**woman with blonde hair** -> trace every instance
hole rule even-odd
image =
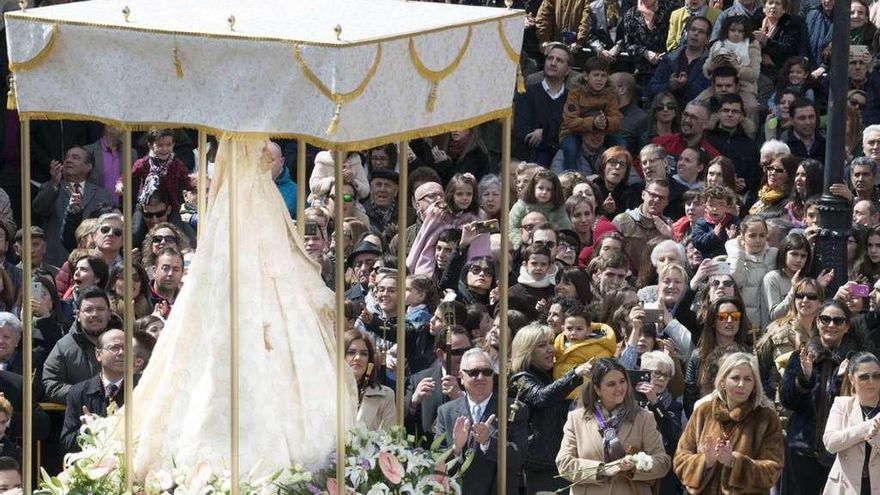
[[[567,484],[558,477],[555,460],[559,447],[568,410],[567,396],[583,383],[583,378],[589,375],[590,363],[583,363],[556,380],[551,379],[554,362],[553,331],[547,326],[534,323],[524,327],[517,332],[512,343],[510,393],[529,407],[529,439],[524,458],[524,473],[527,493],[560,490]]]
[[[182,253],[189,249],[188,241],[186,235],[174,224],[167,222],[162,222],[155,225],[149,230],[144,239],[141,249],[141,265],[147,272],[148,276],[152,277],[152,267],[154,263],[154,258],[159,251],[167,247],[174,247]]]
[[[673,462],[674,471],[689,493],[716,494],[720,493],[767,494],[782,474],[784,447],[781,425],[776,411],[764,395],[756,357],[750,353],[738,352],[730,355],[723,361],[715,380],[715,389],[708,398],[697,405],[680,440]]]

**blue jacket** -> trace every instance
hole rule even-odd
[[[289,171],[286,167],[282,167],[282,173],[274,180],[285,203],[292,219],[296,219],[297,191],[297,185],[291,180]]]
[[[714,233],[715,224],[711,223],[704,217],[698,219],[692,227],[692,238],[694,247],[700,251],[704,258],[712,258],[726,254],[725,244],[728,239],[727,232],[723,229],[720,236]],[[732,216],[728,224],[739,225],[740,219],[736,216]]]
[[[821,5],[807,12],[806,21],[806,25],[809,42],[809,51],[808,55],[813,66],[818,66],[822,64],[821,53],[824,48],[831,42],[832,30],[832,17],[825,14],[824,10]]]
[[[652,100],[656,95],[668,89],[670,77],[678,71],[679,58],[686,48],[682,46],[662,57],[648,85],[647,92],[648,101]],[[709,87],[710,81],[703,75],[703,66],[709,52],[705,52],[701,58],[693,65],[688,75],[687,83],[681,88],[674,92],[681,108],[687,103],[695,99],[701,92]]]

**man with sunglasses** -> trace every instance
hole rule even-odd
[[[434,427],[435,435],[444,437],[443,448],[452,447],[454,456],[462,458],[469,454],[474,456],[470,466],[464,473],[462,480],[462,492],[471,495],[497,495],[496,477],[497,473],[498,429],[502,427],[507,428],[507,464],[506,477],[507,495],[518,494],[523,454],[527,444],[527,415],[521,409],[507,425],[499,425],[497,418],[498,404],[494,380],[495,374],[490,358],[483,349],[476,348],[466,351],[461,359],[460,374],[464,395],[440,407]]]
[[[146,235],[155,225],[165,222],[171,223],[180,229],[187,238],[189,245],[195,249],[197,238],[196,233],[192,227],[181,219],[180,215],[171,210],[170,202],[162,190],[156,190],[149,198],[146,203],[138,203],[133,221],[135,229],[133,233],[133,241],[135,246],[141,246]]]
[[[82,219],[90,217],[100,204],[112,204],[111,196],[105,189],[87,180],[94,164],[94,156],[82,147],[74,146],[67,151],[63,163],[52,160],[50,172],[51,176],[50,180],[43,183],[32,204],[33,211],[36,216],[35,223],[45,229],[47,246],[46,261],[58,267],[65,262],[69,253],[62,243],[61,236],[64,224],[68,223],[68,228],[75,229]]]

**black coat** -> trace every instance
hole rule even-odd
[[[752,191],[757,191],[759,186],[762,174],[760,163],[760,148],[757,142],[747,136],[740,126],[732,133],[717,127],[705,133],[705,138],[720,154],[731,159],[734,163],[736,175],[745,181],[747,190]]]
[[[408,377],[405,386],[405,414],[404,423],[407,431],[415,436],[417,442],[421,442],[422,446],[428,447],[433,440],[433,427],[439,407],[443,404],[444,398],[440,384],[442,380],[442,365],[438,360],[432,366]],[[432,392],[428,395],[416,406],[412,405],[413,394],[419,383],[426,378],[433,378],[435,386]]]
[[[568,405],[567,396],[583,383],[583,379],[575,374],[573,369],[554,382],[549,373],[533,368],[517,373],[511,377],[510,395],[514,396],[518,393],[514,384],[519,383],[522,390],[518,399],[529,407],[528,430],[528,442],[524,450],[523,466],[525,470],[556,473],[556,459],[563,437],[563,430],[568,414]]]
[[[11,403],[13,410],[12,422],[8,431],[7,435],[17,438],[21,438],[23,421],[21,412],[23,405],[23,376],[9,371],[0,371],[0,392]],[[32,415],[33,421],[33,440],[44,440],[50,436],[50,421],[48,415],[37,405],[43,398],[43,389],[40,381],[36,380],[33,383],[33,407]]]
[[[87,380],[73,385],[68,391],[67,404],[61,436],[61,444],[65,452],[76,452],[80,450],[77,440],[82,424],[80,419],[83,414],[83,406],[86,406],[91,413],[106,417],[108,404],[99,374]],[[118,407],[124,406],[124,383],[114,398]],[[135,385],[138,380],[135,376]]]

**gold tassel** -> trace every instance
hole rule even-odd
[[[426,105],[426,109],[429,113],[434,111],[437,98],[438,88],[438,82],[434,80],[431,84],[431,88],[429,94]]]
[[[336,133],[338,126],[342,104],[341,102],[337,102],[334,114],[326,131],[327,135],[331,135]]]
[[[520,94],[525,93],[525,84],[521,68],[518,62],[517,65],[517,71],[516,88],[516,92]]]
[[[16,96],[15,91],[14,80],[10,77],[9,84],[9,89],[7,95],[7,110],[16,110],[17,108]]]
[[[177,79],[183,79],[184,75],[183,65],[182,64],[182,60],[180,59],[179,52],[177,47],[173,48],[174,65]]]

